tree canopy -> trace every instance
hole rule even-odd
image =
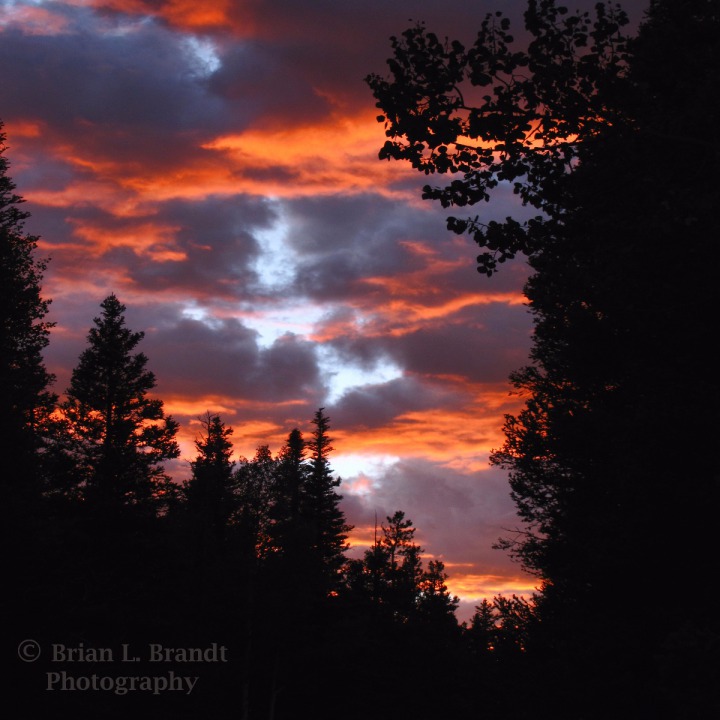
[[[420,173],[449,175],[445,186],[425,186],[422,196],[452,208],[483,204],[501,183],[510,184],[522,203],[540,211],[532,220],[485,220],[482,215],[447,219],[450,231],[470,234],[482,249],[478,270],[492,276],[500,264],[522,253],[533,270],[524,289],[535,323],[530,364],[512,374],[512,382],[526,400],[522,411],[505,419],[505,443],[492,458],[508,470],[512,495],[524,525],[501,541],[542,583],[536,634],[562,685],[579,687],[578,696],[567,695],[563,714],[602,685],[620,687],[624,683],[607,675],[613,662],[626,679],[625,692],[639,708],[652,706],[662,713],[659,695],[679,701],[680,686],[668,681],[659,694],[650,655],[663,654],[666,674],[681,661],[666,648],[689,640],[695,632],[718,636],[708,587],[699,588],[689,636],[669,629],[676,609],[667,596],[647,596],[631,627],[619,626],[608,609],[679,569],[699,577],[719,551],[711,519],[720,499],[712,438],[720,387],[706,344],[720,296],[710,256],[718,233],[716,181],[719,149],[712,130],[719,118],[706,102],[718,92],[716,66],[720,64],[720,19],[716,3],[699,0],[654,0],[636,36],[626,37],[627,16],[618,5],[598,3],[593,12],[571,12],[552,0],[530,0],[525,16],[526,46],[514,40],[508,19],[497,13],[486,16],[472,47],[439,38],[418,24],[391,41],[390,77],[368,76],[388,137],[379,157],[409,161]]]
[[[619,5],[597,3],[594,17],[588,12],[571,13],[553,0],[530,0],[524,22],[532,40],[525,47],[511,34],[510,21],[500,11],[486,15],[470,49],[458,41],[442,41],[421,23],[392,38],[393,57],[388,62],[391,78],[372,74],[366,79],[376,98],[388,139],[380,152],[380,159],[405,160],[423,174],[451,174],[452,180],[444,186],[425,185],[422,197],[439,201],[443,207],[463,207],[489,201],[499,183],[510,183],[522,201],[543,213],[524,223],[509,217],[503,222],[483,222],[481,216],[448,219],[448,228],[457,233],[469,233],[484,251],[478,258],[478,270],[490,276],[500,264],[523,252],[532,261],[545,249],[574,205],[566,185],[582,149],[610,130],[632,123],[621,101],[629,91],[627,81],[628,39],[621,31],[629,20]]]

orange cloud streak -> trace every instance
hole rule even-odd
[[[143,0],[73,0],[76,4],[91,5],[103,10],[111,10],[129,15],[152,16],[159,17],[172,26],[189,30],[201,30],[207,28],[227,27],[232,21],[231,8],[237,16],[238,10],[230,0],[213,0],[204,3],[193,0],[165,0],[159,3]],[[246,12],[239,19],[239,27],[244,27],[247,33],[249,17]]]
[[[447,584],[451,592],[460,596],[463,600],[479,602],[483,599],[490,599],[499,594],[508,595],[515,594],[525,596],[530,596],[537,590],[538,579],[519,574],[513,575],[484,574],[472,572],[464,573],[455,569],[451,562],[445,566],[449,576]]]
[[[111,229],[92,223],[85,223],[77,220],[72,222],[75,226],[75,235],[85,240],[84,251],[93,253],[97,256],[101,255],[113,248],[124,247],[130,247],[140,255],[145,256],[155,261],[181,261],[187,259],[187,254],[172,247],[173,234],[181,228],[177,226],[165,226],[154,223],[141,223],[131,228]]]
[[[396,197],[401,193],[386,188],[392,179],[405,179],[404,169],[377,162],[377,151],[382,142],[382,135],[373,116],[368,111],[356,116],[334,114],[321,123],[302,126],[282,126],[272,125],[218,138],[203,145],[207,149],[220,153],[234,165],[240,175],[238,180],[244,191],[275,195],[282,197],[326,193],[374,191]],[[252,172],[266,171],[259,183],[252,179]],[[281,171],[281,179],[273,181],[272,171]],[[288,183],[287,175],[295,179]]]
[[[336,452],[342,454],[346,447],[354,454],[385,455],[400,457],[413,457],[422,456],[443,466],[465,472],[472,472],[488,468],[488,457],[492,450],[500,447],[504,440],[499,409],[509,413],[518,410],[521,400],[509,396],[507,391],[491,387],[477,395],[477,402],[459,407],[435,408],[401,414],[381,428],[354,428],[347,432],[340,428],[334,431]]]

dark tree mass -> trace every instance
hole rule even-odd
[[[164,414],[162,401],[148,397],[148,392],[156,385],[153,373],[145,369],[147,359],[143,353],[132,353],[143,337],[143,333],[133,333],[125,327],[125,307],[111,294],[102,303],[102,316],[94,319],[95,326],[88,333],[88,347],[81,355],[60,409],[65,422],[64,444],[77,478],[80,494],[106,508],[125,505],[141,507],[154,515],[173,493],[169,477],[165,474],[161,462],[180,455],[175,438],[177,424]]]
[[[653,0],[636,34],[627,33],[628,19],[619,5],[598,3],[592,13],[572,12],[551,0],[528,0],[522,44],[501,12],[486,16],[471,47],[437,37],[420,23],[393,39],[389,77],[368,76],[388,137],[379,157],[406,161],[428,176],[447,176],[446,184],[426,185],[423,196],[451,209],[479,206],[506,184],[537,214],[529,220],[486,221],[481,213],[447,219],[450,231],[471,236],[479,246],[478,269],[491,278],[508,261],[522,255],[531,269],[524,291],[535,322],[531,356],[511,378],[525,405],[505,422],[505,441],[491,460],[506,469],[521,525],[497,542],[539,579],[537,596],[484,599],[469,622],[460,624],[442,560],[426,560],[413,523],[400,509],[376,524],[374,542],[363,554],[353,553],[332,458],[332,419],[319,407],[305,429],[293,428],[277,453],[261,444],[252,458],[233,459],[232,428],[212,410],[203,417],[187,481],[174,482],[165,466],[179,455],[176,423],[152,394],[157,382],[141,346],[144,334],[126,327],[125,307],[114,294],[104,298],[62,399],[53,394],[42,356],[52,328],[40,287],[46,263],[36,255],[38,238],[28,235],[0,136],[0,443],[9,470],[3,474],[4,620],[12,654],[19,648],[10,683],[24,717],[281,719],[487,717],[605,720],[609,718],[704,719],[720,714],[715,678],[720,664],[720,625],[711,582],[719,551],[715,518],[720,499],[715,443],[720,390],[711,347],[720,287],[712,259],[718,227],[717,69],[720,65],[720,12],[714,0]],[[46,692],[73,662],[62,647],[75,648],[83,673],[120,687],[131,676],[203,675],[193,692]],[[49,651],[27,665],[28,637]],[[119,662],[132,645],[139,657]]]
[[[30,501],[30,496],[38,492],[37,454],[44,444],[44,435],[55,398],[48,388],[53,379],[45,369],[42,353],[48,342],[51,325],[45,318],[50,303],[41,296],[41,283],[46,262],[36,257],[37,237],[24,233],[24,223],[29,214],[21,209],[23,199],[14,192],[15,186],[8,174],[8,162],[5,156],[5,136],[0,121],[0,382],[1,386],[0,437],[2,457],[14,459],[14,473],[5,474],[8,483],[3,492],[11,514],[16,508],[15,504]]]
[[[530,221],[483,222],[482,215],[447,219],[451,231],[470,234],[482,249],[478,269],[489,276],[520,252],[533,270],[524,290],[536,322],[530,364],[511,377],[526,399],[524,410],[505,421],[506,444],[494,453],[494,462],[509,469],[512,494],[525,527],[500,541],[543,583],[526,640],[548,698],[533,705],[542,717],[699,717],[715,706],[710,669],[718,663],[718,622],[711,585],[699,580],[713,564],[719,548],[713,518],[720,498],[714,444],[720,387],[706,348],[718,305],[718,281],[710,257],[717,234],[718,114],[707,103],[718,91],[716,67],[720,64],[720,14],[716,3],[705,0],[654,0],[636,38],[622,34],[628,19],[618,6],[598,4],[594,13],[573,14],[551,0],[530,1],[524,18],[531,40],[526,49],[516,49],[509,22],[499,12],[486,18],[472,47],[440,40],[420,24],[394,39],[390,78],[368,77],[389,136],[380,157],[408,160],[419,171],[451,175],[446,186],[425,186],[424,197],[459,208],[489,200],[499,183],[511,183],[523,202],[540,212]],[[678,616],[677,593],[690,579],[693,609]],[[477,620],[479,638],[488,613],[483,609]]]

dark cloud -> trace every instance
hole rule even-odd
[[[389,424],[398,417],[406,412],[427,410],[445,405],[459,403],[460,397],[458,390],[429,383],[412,376],[407,376],[383,383],[353,389],[346,393],[331,407],[333,422],[345,432],[351,432],[363,428],[379,428]]]
[[[493,278],[480,277],[475,269],[475,257],[480,250],[468,237],[451,235],[446,228],[447,211],[428,203],[419,206],[372,194],[358,195],[334,195],[298,199],[286,202],[288,218],[293,229],[289,239],[298,267],[298,288],[304,294],[322,300],[376,297],[381,302],[383,291],[380,286],[364,283],[369,278],[411,274],[427,270],[426,294],[459,292],[490,293],[516,292],[528,273],[523,262],[509,263]],[[521,219],[535,215],[536,211],[521,206],[508,186],[500,186],[495,203],[477,208],[484,221],[503,219],[508,215]],[[447,266],[438,274],[441,262]],[[423,245],[428,252],[417,251]]]
[[[294,122],[313,122],[326,117],[332,108],[327,98],[318,93],[311,74],[305,73],[301,64],[293,61],[283,45],[256,40],[249,40],[237,44],[223,54],[222,65],[208,80],[208,88],[215,96],[223,98],[233,108],[247,113],[248,107],[252,108],[253,116],[284,123],[287,117],[292,117]],[[303,53],[314,52],[307,44],[303,43]]]
[[[359,288],[357,281],[371,276],[393,274],[402,268],[409,269],[417,262],[399,241],[413,236],[413,231],[422,229],[420,218],[392,201],[373,195],[351,196],[335,196],[299,199],[288,203],[288,217],[293,229],[288,241],[296,255],[298,268],[297,286],[299,291],[310,297],[326,300],[352,297],[353,291],[367,294],[367,288]]]
[[[40,117],[45,126],[44,137],[35,141],[45,145],[49,137],[78,144],[78,152],[87,158],[111,158],[137,168],[143,165],[185,162],[191,155],[203,156],[197,149],[202,140],[230,126],[242,126],[245,115],[240,107],[227,115],[222,100],[208,91],[201,76],[196,73],[197,60],[186,40],[152,21],[136,22],[124,29],[119,18],[116,27],[107,27],[108,19],[94,17],[88,9],[53,6],[53,11],[72,16],[71,30],[63,33],[44,35],[24,33],[12,27],[1,34],[0,61],[6,67],[22,67],[22,72],[7,72],[3,81],[3,119],[8,122]]]
[[[362,79],[371,72],[383,73],[387,69],[384,61],[390,54],[390,36],[399,34],[408,27],[422,21],[439,35],[451,35],[467,42],[472,42],[474,31],[487,11],[494,10],[497,3],[466,0],[448,0],[440,4],[431,0],[412,0],[400,3],[389,3],[384,0],[355,0],[340,3],[324,0],[309,5],[291,0],[255,5],[254,19],[257,32],[265,43],[271,43],[275,53],[285,66],[292,69],[292,78],[303,78],[300,84],[321,90],[346,106],[360,107],[367,103],[368,91]],[[502,6],[518,15],[517,10],[525,5],[524,0],[502,1]],[[237,19],[241,28],[246,8],[239,3],[231,5],[231,16],[235,7],[244,15]],[[307,43],[307,37],[315,38],[317,42]]]
[[[205,322],[189,319],[180,319],[149,332],[145,343],[146,351],[153,359],[153,365],[162,376],[163,387],[169,392],[190,395],[217,395],[230,399],[263,401],[268,403],[302,401],[319,390],[320,380],[313,345],[291,334],[282,335],[268,348],[260,348],[256,332],[234,319],[216,320]]]
[[[27,34],[12,28],[3,33],[0,57],[7,66],[23,66],[23,73],[7,73],[5,79],[5,112],[8,116],[23,115],[32,109],[57,126],[87,124],[124,128],[159,128],[176,131],[206,124],[211,118],[218,117],[221,106],[209,96],[194,68],[196,61],[184,39],[153,22],[136,22],[123,28],[120,22],[114,27],[106,27],[107,19],[98,19],[84,9],[54,6],[55,11],[74,15],[72,29],[63,33],[45,35]]]
[[[263,199],[236,196],[228,198],[211,197],[196,201],[175,201],[159,204],[152,218],[155,223],[172,228],[172,241],[166,248],[186,257],[162,259],[163,247],[149,248],[150,255],[155,251],[161,258],[154,262],[151,257],[137,257],[128,273],[133,282],[151,292],[168,288],[190,291],[195,298],[227,296],[242,298],[252,298],[258,275],[252,265],[261,253],[255,233],[271,226],[276,216],[271,204]]]
[[[518,367],[526,361],[530,345],[531,321],[525,308],[501,303],[491,303],[467,308],[411,332],[395,336],[388,334],[364,337],[360,334],[351,337],[341,336],[329,343],[345,358],[364,357],[368,363],[369,358],[388,358],[407,371],[420,374],[461,376],[473,382],[497,383],[507,379],[508,368]]]

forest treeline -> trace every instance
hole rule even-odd
[[[13,646],[32,638],[46,651],[36,664],[20,664],[15,688],[19,702],[40,712],[82,713],[82,717],[128,717],[128,712],[155,717],[292,718],[300,708],[312,708],[313,718],[365,717],[381,705],[402,701],[414,718],[428,717],[448,705],[447,688],[457,685],[459,670],[524,651],[519,621],[530,605],[519,597],[484,601],[471,622],[459,625],[442,560],[424,562],[412,522],[399,510],[377,525],[373,545],[360,557],[349,557],[349,527],[340,506],[340,479],[332,472],[330,422],[322,407],[311,418],[309,433],[294,428],[277,454],[261,444],[253,458],[233,460],[232,430],[217,413],[206,413],[187,481],[174,482],[164,465],[179,456],[178,425],[152,393],[157,381],[139,348],[144,334],[126,327],[125,307],[113,293],[104,299],[62,398],[53,392],[53,378],[45,369],[42,352],[51,339],[52,325],[45,320],[50,301],[42,298],[43,261],[37,257],[37,238],[24,232],[25,213],[10,176],[7,159],[0,153],[0,249],[2,301],[2,456],[12,460],[12,469],[3,473],[2,505],[6,573],[12,592],[5,615]],[[55,665],[47,652],[53,645],[82,649],[80,656],[98,648],[145,647],[152,643],[174,648],[224,646],[227,662],[195,669],[201,678],[191,697],[152,697],[136,692],[119,699],[109,692],[48,691],[46,673],[71,670],[85,677],[88,663]],[[404,693],[423,674],[434,680],[425,692]],[[117,664],[104,672],[117,677],[128,671]],[[399,654],[389,675],[383,659]]]

